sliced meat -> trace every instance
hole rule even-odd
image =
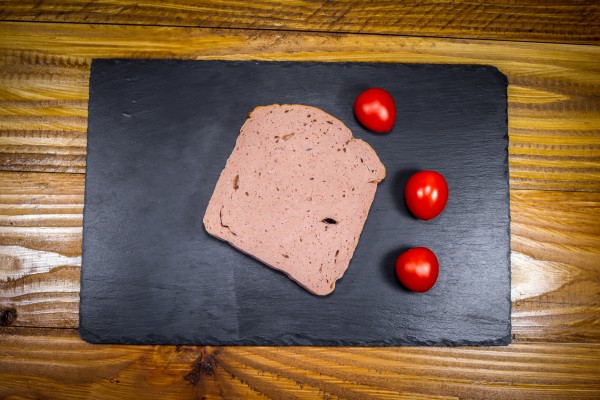
[[[273,105],[256,108],[243,125],[235,147],[221,174],[205,214],[203,222],[208,233],[227,242],[271,267],[283,272],[307,290],[318,295],[327,295],[333,291],[337,280],[342,277],[348,266],[358,242],[379,182],[385,177],[385,169],[375,152],[366,142],[353,138],[351,131],[340,121],[320,109],[303,105]]]

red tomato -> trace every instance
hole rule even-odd
[[[354,112],[359,122],[366,128],[375,132],[384,133],[391,130],[396,119],[396,107],[393,97],[386,90],[379,88],[372,88],[365,91],[358,96],[354,104]]]
[[[401,283],[408,289],[415,292],[425,292],[433,287],[438,277],[439,271],[439,264],[437,258],[433,252],[427,248],[423,247],[416,247],[401,254],[396,261],[396,274]]]
[[[446,206],[448,198],[448,186],[443,176],[437,172],[433,171],[422,171],[414,174],[410,177],[405,187],[405,200],[410,211],[418,218],[424,220],[431,220],[440,214]]]

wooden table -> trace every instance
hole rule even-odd
[[[408,1],[292,1],[288,2],[215,0],[199,4],[188,0],[149,1],[130,4],[122,0],[0,1],[0,307],[0,398],[220,398],[495,398],[600,398],[600,46],[600,7],[596,1],[547,2],[500,0],[494,4]],[[89,67],[93,57],[116,57],[407,62],[412,63],[474,63],[495,65],[509,77],[509,116],[512,255],[513,344],[503,348],[308,348],[164,346],[106,346],[85,344],[77,335]]]

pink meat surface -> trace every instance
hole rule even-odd
[[[385,168],[372,148],[364,141],[353,138],[351,131],[339,120],[318,108],[302,105],[270,105],[254,109],[242,127],[234,149],[217,183],[203,220],[207,232],[259,260],[272,268],[280,271],[309,291],[318,295],[327,295],[334,290],[335,282],[344,275],[355,250],[379,182],[385,177]]]

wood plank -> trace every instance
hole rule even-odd
[[[513,302],[512,317],[513,337],[520,341],[535,341],[539,340],[567,342],[600,341],[600,326],[598,322],[600,315],[600,269],[600,194],[530,191],[512,190],[511,195],[512,298]]]
[[[84,172],[86,139],[89,66],[93,57],[120,57],[273,60],[370,61],[422,63],[472,63],[496,65],[509,77],[509,153],[511,188],[518,189],[600,191],[600,47],[582,46],[349,35],[285,34],[256,31],[218,31],[202,29],[14,23],[0,24],[0,171]]]
[[[78,326],[79,282],[81,259],[81,243],[84,177],[78,174],[64,174],[60,175],[35,173],[24,174],[0,173],[0,312],[14,312],[15,320],[10,322],[15,325],[54,326]]]
[[[539,0],[519,1],[503,0],[491,2],[434,1],[426,2],[412,0],[399,2],[395,1],[377,0],[367,2],[354,0],[325,2],[305,0],[278,2],[267,0],[257,0],[250,2],[226,0],[212,0],[199,3],[191,0],[178,0],[131,2],[119,0],[92,1],[88,0],[52,1],[23,0],[18,2],[3,0],[0,4],[0,20],[151,25],[282,30],[383,34],[527,41],[574,43],[597,43],[600,39],[600,8],[597,2],[582,0],[566,2],[547,2]]]
[[[600,259],[600,193],[579,193],[513,190],[511,194],[511,208],[513,331],[514,341],[598,342],[600,338],[600,327],[597,322],[600,314],[600,274],[597,267]],[[82,174],[32,173],[1,172],[0,177],[0,265],[0,310],[15,310],[17,316],[10,324],[14,327],[25,327],[29,326],[74,328],[78,326],[79,279],[84,178]]]
[[[600,345],[562,344],[523,344],[500,348],[382,348],[250,347],[140,346],[91,345],[80,340],[75,330],[0,328],[0,398],[55,398],[60,399],[89,398],[121,399],[134,398],[172,398],[333,399],[456,399],[460,398],[529,399],[591,399],[600,397]]]

